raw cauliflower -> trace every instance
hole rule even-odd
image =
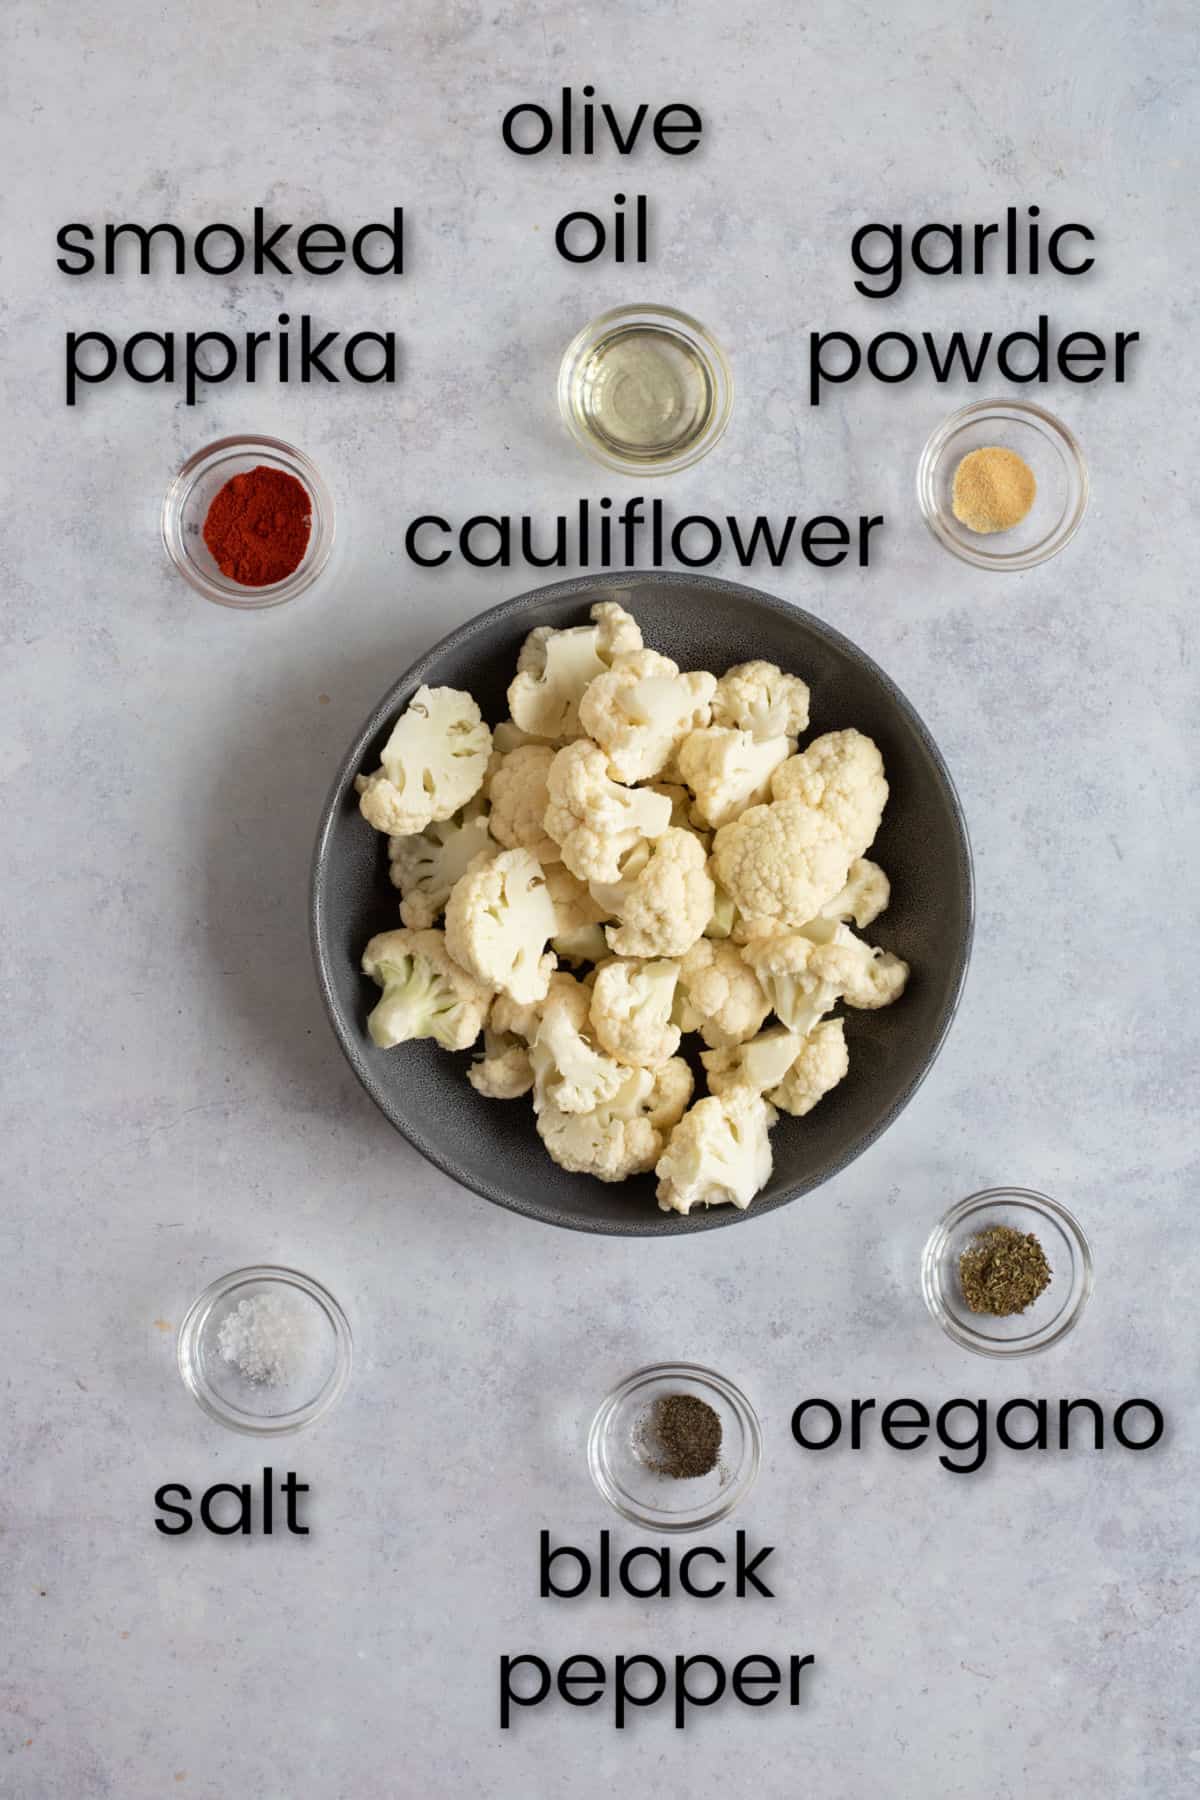
[[[795,740],[808,727],[810,694],[808,686],[800,677],[784,673],[778,666],[764,660],[754,660],[731,667],[717,684],[712,703],[713,724],[750,732],[760,741],[783,737]]]
[[[536,627],[525,640],[518,657],[517,673],[507,692],[512,722],[525,733],[546,740],[566,741],[580,736],[579,705],[588,684],[610,667],[617,656],[642,649],[642,636],[633,618],[616,602],[601,602],[591,608],[592,625],[557,630],[546,626]]]
[[[713,911],[714,885],[708,873],[703,847],[691,832],[668,827],[654,842],[648,861],[630,885],[619,906],[619,925],[605,928],[610,949],[622,956],[681,957],[702,935]]]
[[[735,819],[748,806],[769,800],[771,774],[788,758],[792,745],[785,736],[758,740],[749,731],[715,726],[691,732],[679,745],[678,765],[682,778],[695,796],[698,822],[715,829]]]
[[[774,1108],[749,1088],[737,1087],[720,1096],[711,1096],[695,1103],[673,1130],[667,1148],[656,1166],[658,1207],[687,1215],[693,1206],[732,1203],[743,1211],[770,1178],[774,1166],[768,1131],[777,1118]]]
[[[844,1023],[840,1018],[826,1020],[814,1027],[803,1039],[800,1052],[779,1084],[768,1091],[767,1098],[780,1110],[797,1117],[806,1116],[818,1102],[844,1079],[850,1066],[844,1031]]]
[[[455,886],[447,903],[445,925],[447,946],[453,958],[482,981],[523,1003],[539,1001],[546,995],[557,958],[545,948],[555,929],[555,914],[540,863],[525,849],[513,849],[477,857]]]
[[[904,993],[908,964],[859,937],[890,902],[889,878],[868,856],[889,794],[882,759],[874,741],[854,728],[823,734],[798,752],[810,715],[807,683],[764,660],[745,661],[716,679],[644,646],[638,624],[617,602],[601,603],[583,627],[538,627],[525,639],[508,693],[511,715],[489,732],[472,697],[451,688],[421,688],[393,728],[377,771],[356,780],[364,818],[389,834],[390,878],[400,891],[403,929],[372,937],[362,967],[383,991],[367,1025],[381,1046],[423,1036],[460,1050],[484,1037],[466,1076],[481,1097],[511,1101],[530,1095],[535,1126],[549,1157],[565,1170],[611,1183],[656,1171],[658,1206],[685,1214],[698,1205],[748,1206],[773,1173],[769,1132],[780,1111],[804,1118],[848,1073],[845,1024],[833,1008],[884,1008]],[[698,1034],[708,1093],[693,1104],[693,1073],[679,1051],[686,1034]]]
[[[464,810],[448,820],[431,822],[420,834],[389,837],[390,879],[402,894],[400,910],[404,925],[416,930],[431,927],[443,911],[452,889],[476,855],[496,852],[489,833],[487,816],[475,799]]]
[[[642,841],[659,837],[667,828],[672,805],[666,797],[646,789],[636,790],[620,785],[610,778],[606,753],[590,740],[580,739],[556,753],[548,774],[548,802],[544,817],[545,832],[561,846],[563,863],[581,880],[616,881],[620,876],[622,858]]]
[[[464,1050],[474,1043],[484,1025],[493,996],[493,988],[458,965],[450,955],[443,932],[432,930],[411,930],[406,928],[379,933],[368,942],[362,958],[362,971],[384,991],[367,1020],[368,1033],[375,1044],[386,1049],[414,1039],[432,1038],[447,1050]]]
[[[772,793],[777,801],[802,801],[833,823],[847,847],[847,864],[863,856],[877,834],[889,793],[881,755],[873,739],[853,729],[824,734],[810,743],[802,752],[781,765],[772,776]]]
[[[473,1062],[468,1072],[468,1079],[477,1092],[489,1099],[506,1100],[520,1098],[531,1090],[534,1079],[528,1046],[515,1034],[495,1031],[490,1025],[485,1027],[483,1055]]]
[[[822,1021],[804,1036],[779,1026],[763,1032],[748,1042],[737,1046],[700,1053],[710,1091],[721,1096],[740,1086],[765,1096],[777,1108],[795,1116],[804,1116],[844,1078],[849,1066],[842,1019]]]
[[[811,936],[812,926],[800,931],[755,939],[741,950],[743,958],[756,973],[770,999],[773,1010],[787,1027],[804,1035],[841,999],[856,1009],[873,1010],[892,1004],[903,993],[909,973],[908,965],[893,954],[874,948],[855,936],[845,925],[824,923],[818,937]]]
[[[489,823],[491,833],[498,843],[509,848],[526,848],[542,865],[561,861],[561,848],[545,831],[543,821],[548,801],[547,777],[556,753],[550,746],[527,744],[502,755],[489,778],[488,791],[491,809]]]
[[[681,1031],[671,1020],[680,965],[672,960],[633,961],[617,958],[604,963],[597,969],[592,991],[590,1019],[592,1034],[603,1049],[618,1062],[654,1069],[671,1059],[680,1045]]]
[[[380,770],[356,779],[362,816],[376,829],[399,837],[422,832],[431,822],[449,819],[469,802],[484,784],[491,750],[491,735],[472,696],[457,689],[420,687],[396,723],[382,751]]]
[[[644,649],[616,658],[611,669],[597,676],[589,685],[579,705],[579,721],[583,731],[606,751],[610,773],[625,784],[649,780],[659,773],[684,734],[709,723],[709,702],[716,684],[713,676],[703,672],[681,674],[675,661]]]
[[[690,1069],[676,1057],[657,1070],[627,1069],[625,1082],[615,1096],[589,1113],[569,1114],[552,1105],[543,1106],[536,1119],[537,1129],[551,1158],[567,1171],[588,1174],[610,1183],[651,1171],[663,1152],[665,1142],[687,1107],[694,1086]]]
[[[744,919],[776,922],[776,928],[806,924],[842,888],[852,856],[834,819],[797,798],[753,806],[717,831],[713,846],[713,873]],[[789,766],[785,762],[773,779]]]
[[[546,882],[555,908],[556,930],[551,945],[560,959],[575,964],[600,961],[609,954],[602,925],[613,913],[591,894],[587,885],[574,876],[560,861],[545,867]]]
[[[627,1079],[627,1068],[596,1050],[586,1037],[592,991],[570,976],[557,973],[539,1010],[539,1023],[529,1051],[534,1075],[534,1105],[537,1112],[549,1105],[564,1113],[583,1113],[613,1099]]]
[[[858,858],[851,865],[841,891],[824,905],[819,916],[836,921],[852,921],[860,930],[864,929],[886,910],[890,901],[890,882],[884,870],[877,864],[864,858]]]
[[[699,1031],[708,1047],[715,1048],[740,1043],[754,1036],[770,1010],[770,1003],[758,978],[732,943],[703,937],[686,952],[680,966],[680,1002],[677,1016],[683,1031]]]

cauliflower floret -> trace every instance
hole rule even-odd
[[[540,1002],[518,1003],[508,994],[501,992],[496,995],[489,1022],[496,1033],[505,1036],[517,1036],[529,1044],[536,1034],[540,1017]]]
[[[611,666],[615,657],[642,649],[641,633],[633,618],[614,602],[600,602],[591,608],[592,625],[557,630],[547,626],[536,627],[527,637],[518,656],[517,673],[507,692],[514,725],[529,735],[545,739],[567,740],[580,736],[579,703],[589,683]]]
[[[777,1086],[784,1078],[802,1051],[806,1039],[784,1027],[774,1027],[742,1043],[701,1052],[700,1059],[706,1071],[710,1092],[721,1096],[736,1087],[745,1087],[758,1094]]]
[[[680,965],[670,960],[631,962],[616,958],[598,967],[592,991],[590,1022],[593,1035],[604,1050],[620,1063],[649,1068],[660,1066],[673,1057],[680,1044],[681,1031],[671,1020]]]
[[[803,751],[780,766],[772,776],[772,793],[777,801],[802,802],[821,813],[835,826],[847,847],[847,864],[863,856],[877,834],[889,792],[881,755],[873,739],[853,729],[828,733],[813,740]]]
[[[629,783],[648,780],[660,771],[680,739],[690,731],[709,722],[709,701],[716,683],[713,676],[705,672],[680,673],[675,661],[645,649],[617,658],[611,669],[591,681],[579,705],[579,721],[583,730],[607,752],[610,772],[616,779]]]
[[[561,851],[557,843],[544,832],[543,819],[548,801],[547,777],[556,753],[550,746],[528,744],[503,755],[489,779],[491,810],[489,823],[492,836],[503,846],[526,848],[542,865],[561,861]]]
[[[772,936],[755,938],[741,950],[742,958],[758,977],[776,1015],[789,1030],[805,1035],[836,1003],[841,993],[837,983],[824,977],[817,962],[819,946],[802,933],[780,933]]]
[[[809,966],[822,980],[833,984],[848,1006],[861,1010],[875,1010],[893,1004],[904,991],[909,975],[909,965],[894,954],[869,945],[842,924],[837,924],[831,938],[817,945]]]
[[[611,882],[620,878],[622,858],[644,839],[658,838],[668,827],[671,808],[668,798],[648,790],[632,790],[616,783],[609,777],[605,751],[585,738],[557,751],[548,775],[549,800],[544,817],[545,832],[560,845],[565,866],[581,880]]]
[[[701,936],[711,916],[715,889],[707,870],[703,847],[692,833],[668,827],[655,841],[648,861],[630,885],[619,907],[619,925],[605,928],[610,948],[619,955],[650,957],[681,957]]]
[[[625,1069],[625,1082],[614,1097],[587,1114],[569,1114],[552,1105],[544,1106],[537,1116],[537,1129],[551,1158],[566,1169],[613,1183],[652,1170],[661,1155],[667,1137],[681,1118],[691,1096],[693,1084],[690,1068],[676,1057],[657,1070]]]
[[[533,1085],[533,1072],[527,1045],[512,1033],[498,1032],[487,1026],[484,1033],[484,1051],[468,1071],[468,1079],[477,1092],[487,1098],[498,1100],[516,1099],[529,1092]]]
[[[763,1032],[746,1044],[701,1053],[711,1093],[723,1096],[739,1086],[766,1097],[774,1106],[795,1116],[805,1116],[847,1073],[849,1064],[842,1019],[827,1019],[803,1036],[780,1026]]]
[[[849,1066],[843,1021],[839,1018],[826,1020],[816,1026],[802,1039],[800,1052],[779,1084],[768,1090],[767,1097],[777,1108],[794,1116],[803,1117],[846,1076]]]
[[[362,970],[383,989],[382,997],[368,1017],[367,1026],[372,1042],[386,1049],[417,1038],[433,1038],[447,1050],[462,1050],[474,1043],[483,1027],[492,999],[492,988],[453,961],[442,931],[398,929],[374,935],[362,956]]]
[[[539,862],[524,848],[476,857],[454,888],[446,906],[445,931],[449,954],[475,975],[523,1004],[544,999],[557,959],[545,947],[555,930],[555,912]]]
[[[852,921],[860,930],[864,929],[887,909],[890,899],[890,882],[884,870],[877,864],[863,857],[852,862],[842,890],[823,906],[818,917],[836,922]]]
[[[682,776],[696,797],[696,813],[701,823],[715,828],[730,822],[749,806],[769,799],[772,772],[788,758],[792,745],[783,736],[759,740],[748,731],[716,726],[692,732],[681,741],[677,762]]]
[[[757,977],[733,944],[703,937],[684,955],[680,969],[681,1003],[676,1017],[684,1031],[700,1031],[706,1044],[713,1048],[737,1044],[754,1037],[770,1009],[769,1001]]]
[[[599,961],[609,953],[601,923],[612,916],[611,911],[593,897],[588,888],[559,861],[545,867],[546,881],[555,908],[556,930],[551,944],[560,959],[576,964]]]
[[[695,1204],[708,1206],[730,1202],[743,1211],[770,1178],[773,1160],[768,1133],[777,1116],[773,1108],[750,1088],[737,1087],[723,1095],[701,1099],[685,1114],[672,1133],[666,1150],[657,1165],[659,1208],[687,1215]]]
[[[382,751],[380,769],[369,775],[355,778],[362,816],[376,829],[401,837],[421,832],[433,821],[448,820],[471,800],[485,781],[491,749],[491,735],[472,696],[457,689],[420,687],[396,723]]]
[[[627,1079],[628,1069],[597,1051],[585,1038],[592,991],[565,974],[557,974],[541,1007],[539,1023],[529,1051],[534,1075],[534,1107],[539,1112],[549,1105],[563,1113],[585,1113],[614,1098]]]
[[[712,704],[712,723],[751,732],[757,740],[767,740],[781,736],[795,739],[808,727],[810,694],[807,684],[797,676],[784,673],[778,666],[764,660],[756,660],[733,666],[718,682]]]
[[[475,799],[451,820],[431,822],[420,834],[389,837],[390,879],[402,894],[400,910],[404,925],[416,930],[431,927],[443,910],[453,887],[476,855],[496,853],[489,834],[487,817]]]
[[[741,950],[744,961],[755,971],[781,1021],[791,1029],[806,1035],[841,997],[854,1008],[872,1010],[891,1004],[903,992],[909,973],[908,965],[890,953],[872,948],[839,923],[832,927],[832,937],[825,936],[826,925],[817,940],[806,930],[755,939]]]
[[[828,815],[795,798],[752,807],[717,831],[713,846],[713,873],[746,920],[774,920],[780,926],[798,927],[813,918],[830,898],[842,888],[851,856],[841,831]]]

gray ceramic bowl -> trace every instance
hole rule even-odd
[[[356,1075],[389,1119],[429,1161],[463,1184],[499,1204],[543,1222],[603,1233],[660,1236],[712,1229],[761,1215],[821,1185],[874,1141],[908,1103],[939,1051],[956,1009],[968,962],[973,916],[972,862],[961,807],[937,748],[908,701],[864,653],[830,627],[781,600],[736,584],[686,574],[631,574],[576,578],[515,598],[467,622],[428,652],[381,699],[343,758],[322,816],[315,852],[310,921],[320,986],[336,1032]],[[374,768],[394,719],[421,683],[467,688],[492,724],[507,716],[506,692],[522,640],[534,626],[586,623],[592,602],[616,597],[637,617],[647,643],[688,667],[721,670],[738,661],[765,657],[811,683],[813,733],[853,725],[874,737],[883,752],[892,794],[873,852],[892,879],[892,904],[868,935],[912,963],[913,975],[902,1001],[890,1010],[848,1013],[850,1074],[805,1120],[782,1117],[772,1136],[775,1164],[772,1180],[745,1214],[728,1205],[683,1216],[658,1211],[652,1175],[612,1186],[561,1170],[544,1154],[528,1102],[488,1102],[464,1078],[470,1055],[449,1055],[427,1041],[381,1050],[367,1039],[364,1019],[378,994],[358,970],[362,949],[372,933],[398,924],[397,896],[388,879],[386,841],[360,819],[352,783],[357,772]]]

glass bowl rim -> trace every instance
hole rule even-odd
[[[723,1521],[743,1500],[755,1483],[762,1461],[762,1427],[752,1403],[737,1385],[706,1365],[684,1362],[646,1364],[619,1382],[600,1403],[590,1425],[587,1442],[587,1464],[597,1491],[619,1515],[640,1528],[671,1535],[694,1532]],[[651,1515],[630,1502],[609,1475],[605,1449],[607,1430],[620,1405],[642,1385],[675,1378],[707,1388],[727,1403],[737,1416],[745,1431],[747,1451],[734,1479],[699,1516],[683,1515],[669,1520]]]
[[[921,1288],[929,1313],[954,1342],[977,1353],[995,1358],[1034,1354],[1062,1340],[1077,1324],[1094,1289],[1094,1257],[1089,1240],[1077,1218],[1065,1205],[1036,1190],[1011,1185],[982,1189],[954,1203],[934,1226],[925,1243],[921,1264]],[[1063,1313],[1042,1332],[1010,1341],[989,1337],[962,1324],[945,1304],[938,1275],[942,1254],[953,1231],[970,1217],[1007,1201],[1033,1214],[1053,1220],[1070,1242],[1078,1264],[1079,1291]]]
[[[210,1282],[190,1305],[178,1332],[176,1350],[179,1373],[187,1390],[212,1419],[245,1435],[272,1437],[292,1434],[317,1421],[338,1402],[349,1380],[353,1361],[353,1336],[347,1316],[333,1294],[317,1280],[287,1265],[246,1265]],[[204,1378],[196,1351],[200,1335],[215,1305],[228,1294],[251,1283],[271,1284],[301,1291],[322,1308],[333,1328],[335,1347],[333,1371],[322,1390],[304,1406],[268,1419],[247,1414],[221,1398]]]
[[[263,434],[231,434],[199,447],[180,465],[167,487],[160,513],[160,535],[171,566],[204,598],[233,610],[252,611],[267,609],[295,598],[311,586],[328,564],[336,534],[336,511],[333,496],[315,463],[304,451],[282,439]],[[280,582],[257,588],[244,586],[200,571],[173,540],[181,531],[182,510],[193,487],[211,464],[241,455],[269,457],[304,483],[314,504],[314,529],[309,549],[298,568]]]
[[[969,565],[992,572],[1021,572],[1050,560],[1071,542],[1083,521],[1090,499],[1090,478],[1087,463],[1077,438],[1064,421],[1038,403],[1018,397],[999,396],[974,401],[950,414],[931,431],[921,451],[916,474],[917,504],[928,529],[942,547]],[[1023,551],[1003,553],[977,549],[960,539],[946,524],[934,494],[933,476],[940,458],[956,433],[971,423],[1015,413],[1032,420],[1045,437],[1066,453],[1068,464],[1074,468],[1079,488],[1073,511],[1065,511],[1049,535]]]
[[[609,309],[590,320],[571,338],[560,360],[556,389],[560,417],[574,441],[594,460],[623,474],[656,478],[686,469],[702,459],[722,438],[732,413],[734,398],[734,375],[727,356],[718,339],[700,320],[678,308],[663,303],[626,303]],[[643,463],[606,450],[579,426],[570,403],[570,378],[583,355],[603,333],[622,320],[638,320],[669,325],[699,351],[708,366],[716,397],[713,417],[702,436],[683,453],[659,463]]]

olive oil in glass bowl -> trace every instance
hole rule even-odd
[[[721,348],[699,322],[670,307],[626,306],[600,316],[576,336],[563,356],[558,379],[558,402],[564,422],[576,441],[600,462],[625,472],[647,475],[665,474],[693,465],[717,442],[727,425],[732,405],[734,381]]]

